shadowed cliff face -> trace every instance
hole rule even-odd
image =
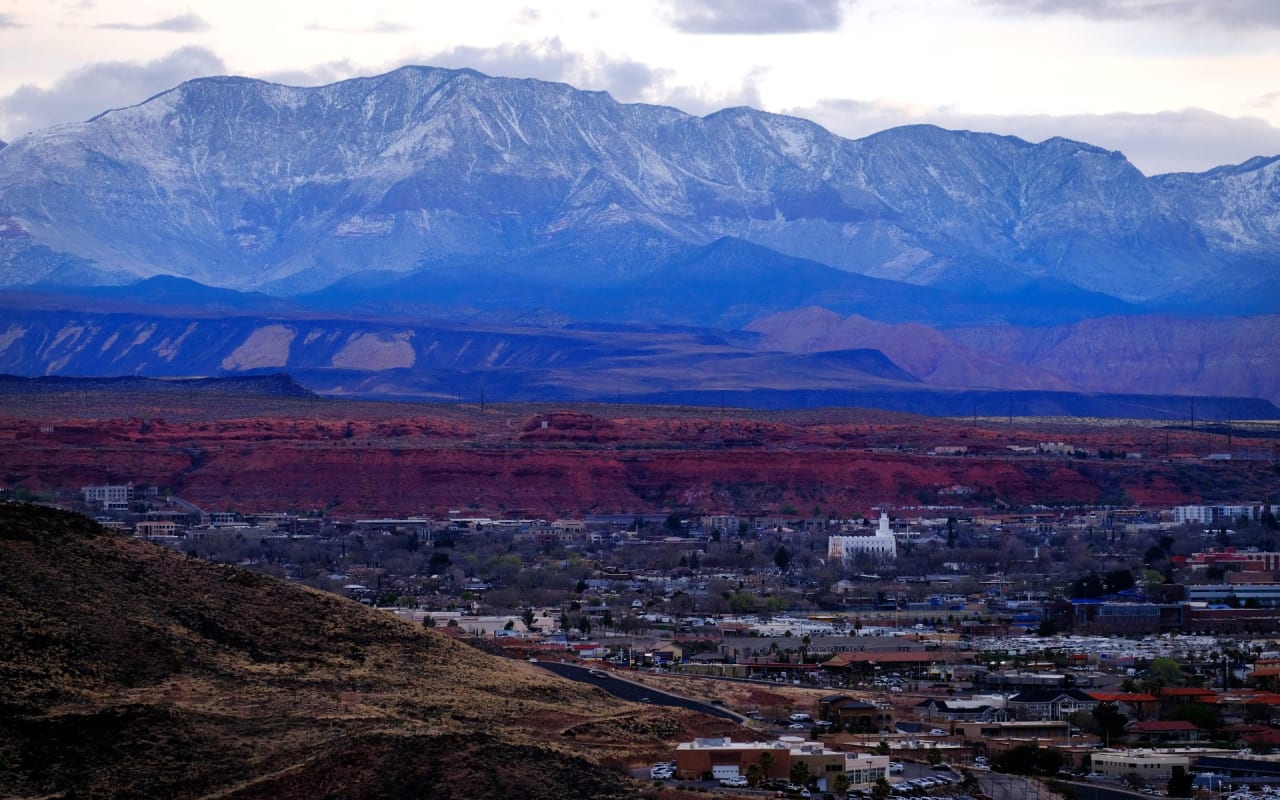
[[[35,507],[3,504],[0,513],[0,746],[0,794],[25,796],[58,793],[86,797],[168,797],[305,798],[473,797],[515,792],[527,797],[614,797],[630,791],[623,774],[600,766],[594,748],[607,747],[615,760],[654,746],[655,734],[624,720],[635,715],[655,717],[648,729],[683,736],[684,712],[621,708],[603,693],[570,684],[522,662],[500,659],[351,602],[232,567],[203,562],[136,540],[108,534],[82,517]],[[588,722],[613,731],[610,741],[557,736],[559,731]]]

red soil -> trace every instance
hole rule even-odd
[[[119,404],[85,402],[79,406],[51,404],[34,420],[30,408],[0,410],[0,475],[6,485],[75,492],[81,485],[129,481],[166,487],[200,505],[245,511],[328,509],[341,515],[433,513],[455,509],[542,516],[662,510],[772,512],[788,504],[805,516],[815,508],[841,515],[863,514],[876,505],[1031,503],[1090,503],[1127,498],[1140,504],[1167,505],[1207,498],[1250,499],[1274,492],[1276,474],[1268,462],[1206,462],[1200,458],[1165,458],[1165,452],[1203,454],[1220,445],[1202,433],[1137,426],[947,420],[856,410],[774,413],[596,406],[586,410],[547,410],[526,406],[480,409],[437,406],[299,402],[262,408],[141,408],[132,403],[128,417],[115,411]],[[1009,454],[1006,445],[1030,446],[1042,441],[1067,441],[1084,448],[1143,452],[1142,460],[1107,460]],[[937,445],[965,445],[971,455],[939,457],[926,454]],[[1271,440],[1237,437],[1233,445],[1271,451]],[[972,496],[949,494],[951,487],[968,487]]]

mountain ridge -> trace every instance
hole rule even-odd
[[[304,89],[230,77],[192,80],[132,107],[107,111],[88,122],[32,133],[0,151],[0,215],[17,231],[0,251],[9,285],[48,278],[116,281],[120,275],[174,274],[217,286],[285,293],[324,286],[371,263],[406,274],[433,260],[499,255],[573,235],[588,243],[621,224],[697,247],[725,235],[848,271],[924,285],[945,285],[950,274],[990,263],[1030,278],[1049,277],[1130,302],[1183,303],[1207,288],[1223,299],[1274,280],[1267,270],[1232,271],[1280,252],[1280,232],[1261,199],[1277,182],[1262,158],[1235,167],[1235,184],[1218,187],[1224,210],[1202,200],[1199,184],[1229,178],[1224,171],[1159,180],[1145,177],[1117,153],[1059,137],[1035,144],[1011,137],[910,125],[850,141],[806,120],[736,107],[697,118],[668,107],[618,103],[606,94],[528,79],[490,78],[474,71],[408,67],[383,75]],[[87,199],[56,192],[41,179],[53,176],[76,182]],[[1229,223],[1252,233],[1241,242],[1224,235]],[[575,272],[567,263],[542,275],[544,281]],[[41,218],[41,202],[59,218]]]

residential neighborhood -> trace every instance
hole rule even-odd
[[[639,691],[711,702],[743,721],[742,734],[671,742],[671,761],[649,770],[661,781],[711,782],[726,790],[759,786],[861,796],[891,792],[982,798],[983,776],[990,770],[1188,795],[1203,771],[1266,784],[1280,764],[1280,588],[1275,507],[1261,503],[1158,509],[1081,508],[996,514],[965,508],[870,509],[857,519],[785,515],[642,513],[555,520],[490,518],[468,510],[440,519],[424,515],[346,520],[315,513],[206,511],[154,487],[84,486],[83,502],[107,526],[200,556],[236,563],[337,593],[494,651],[533,662],[594,665],[591,674],[642,687]],[[917,776],[891,770],[900,764],[952,764],[964,774]]]

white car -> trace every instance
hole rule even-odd
[[[720,786],[731,788],[743,788],[748,786],[750,782],[744,777],[739,776],[722,779],[720,782]]]

